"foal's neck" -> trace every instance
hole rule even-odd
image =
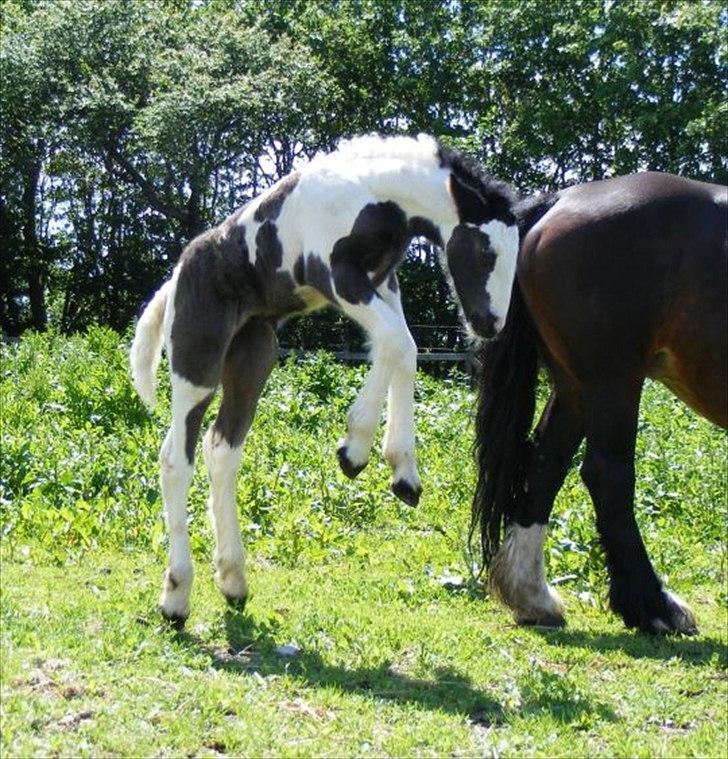
[[[449,170],[439,166],[433,161],[432,166],[412,165],[397,165],[388,170],[380,170],[366,177],[366,183],[380,202],[393,201],[404,211],[408,218],[419,217],[426,219],[438,227],[450,227],[458,222],[457,210],[449,191]]]

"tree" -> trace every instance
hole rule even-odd
[[[556,189],[567,184],[649,169],[667,171],[724,183],[728,178],[726,129],[720,128],[728,113],[724,95],[728,83],[725,11],[721,3],[710,0],[668,0],[659,3],[642,0],[578,0],[568,3],[553,3],[548,0],[505,0],[499,3],[471,3],[473,41],[478,50],[479,64],[470,70],[467,89],[473,111],[479,112],[478,124],[469,143],[495,173],[514,182],[521,190]]]
[[[63,329],[71,330],[99,320],[123,329],[173,265],[185,243],[320,149],[331,149],[340,137],[365,132],[431,132],[480,158],[492,172],[525,193],[650,168],[721,182],[728,180],[725,88],[728,83],[726,13],[718,0],[480,0],[103,0],[4,0],[0,52],[0,104],[4,126],[0,138],[0,324],[6,333],[45,326],[48,314]],[[453,324],[456,316],[429,249],[414,248],[402,275],[410,321]],[[333,315],[312,322],[322,337],[340,334],[343,326]],[[312,333],[311,323],[288,331],[293,340]]]

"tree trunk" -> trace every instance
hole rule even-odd
[[[10,317],[10,312],[13,304],[10,280],[10,261],[11,257],[10,248],[12,244],[12,233],[5,199],[0,195],[0,328],[4,334],[12,334],[18,322]]]
[[[41,252],[37,234],[36,221],[36,204],[37,190],[40,172],[40,163],[34,163],[29,168],[24,177],[24,182],[22,202],[23,212],[23,231],[24,247],[23,251],[26,267],[26,277],[31,313],[31,323],[34,329],[41,331],[45,330],[47,323],[47,315],[45,299],[44,274],[44,264],[41,258]]]

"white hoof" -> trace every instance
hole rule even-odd
[[[519,624],[526,625],[534,625],[552,627],[563,627],[566,623],[564,605],[561,598],[554,588],[549,585],[546,585],[536,593],[528,598],[527,602],[520,605],[512,610],[515,621]]]
[[[490,587],[492,594],[510,608],[516,621],[520,624],[529,624],[556,627],[565,625],[563,602],[558,593],[546,583],[543,550],[546,526],[535,524],[525,527],[515,524],[508,529],[504,542],[491,563],[490,572]]]

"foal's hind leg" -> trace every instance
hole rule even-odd
[[[260,319],[252,319],[236,334],[226,354],[222,372],[223,398],[217,418],[204,437],[203,450],[210,478],[209,512],[216,538],[215,561],[217,586],[231,605],[243,605],[248,593],[245,571],[245,560],[238,520],[235,493],[236,477],[244,441],[253,419],[259,397],[277,357],[277,338],[269,323]]]
[[[680,599],[664,589],[649,560],[634,516],[633,505],[635,481],[634,459],[639,403],[642,381],[630,380],[604,382],[591,387],[585,395],[585,414],[587,449],[581,472],[595,505],[598,530],[605,550],[610,576],[610,600],[613,610],[622,616],[628,627],[637,627],[646,632],[679,632],[692,635],[697,631],[695,619],[689,607]]]
[[[575,404],[554,388],[538,424],[532,444],[527,448],[523,487],[519,494],[513,520],[507,529],[505,540],[493,560],[490,570],[490,584],[492,591],[512,610],[517,623],[559,626],[564,625],[563,604],[557,592],[547,584],[544,563],[544,543],[546,528],[556,495],[564,480],[574,455],[583,437],[583,424]]]
[[[172,424],[160,450],[161,484],[169,542],[169,565],[166,573],[160,600],[160,610],[165,618],[178,623],[184,622],[189,614],[189,599],[193,576],[193,568],[190,551],[187,523],[187,494],[194,470],[194,451],[204,413],[212,397],[215,388],[197,386],[172,372]]]

